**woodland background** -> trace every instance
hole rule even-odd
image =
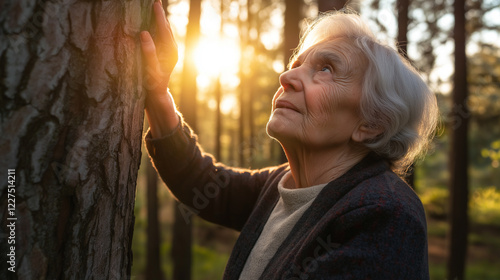
[[[195,218],[186,223],[177,203],[157,176],[143,147],[140,155],[141,136],[148,127],[143,121],[144,83],[137,35],[140,30],[154,31],[151,23],[151,1],[122,1],[35,0],[0,2],[0,128],[0,167],[0,211],[2,215],[0,233],[0,275],[7,271],[5,259],[7,231],[7,169],[16,168],[17,274],[7,273],[5,279],[45,279],[102,277],[108,279],[220,279],[238,233]],[[278,78],[283,71],[304,27],[320,12],[343,8],[346,4],[367,20],[379,39],[394,47],[415,66],[436,94],[441,112],[441,123],[429,155],[415,163],[413,176],[407,178],[423,202],[428,218],[429,252],[431,279],[500,279],[500,0],[366,0],[349,2],[336,0],[163,0],[179,49],[179,60],[170,82],[170,89],[185,118],[198,135],[203,148],[225,164],[247,168],[259,168],[282,163],[285,159],[278,143],[270,139],[265,133],[272,97],[279,85]]]
[[[468,175],[465,180],[468,193],[465,207],[470,223],[460,229],[468,231],[467,248],[464,252],[465,274],[458,279],[500,279],[500,174],[499,170],[500,150],[500,1],[466,1],[463,12],[466,53],[466,69],[457,69],[466,73],[466,84],[456,85],[467,91],[467,100],[461,104],[453,100],[455,64],[454,27],[454,1],[383,1],[374,0],[347,3],[350,8],[356,10],[368,21],[380,40],[399,48],[412,62],[426,79],[437,96],[441,112],[441,124],[432,149],[426,157],[415,164],[413,185],[425,205],[429,221],[429,250],[431,279],[448,279],[446,265],[450,251],[450,215],[451,207],[450,188],[465,187],[450,183],[452,171],[449,162],[454,160]],[[296,36],[298,30],[291,27],[298,23],[303,28],[318,12],[343,7],[346,1],[267,1],[263,0],[217,1],[202,1],[200,46],[196,51],[201,62],[198,66],[197,131],[201,145],[223,163],[248,168],[258,168],[281,163],[282,157],[278,144],[265,136],[265,125],[269,115],[271,98],[279,84],[277,77],[285,68],[289,54]],[[192,225],[192,279],[219,279],[238,233],[209,224],[201,219],[195,219]],[[146,166],[140,170],[135,212],[137,216],[134,237],[134,263],[132,271],[139,279],[148,271],[146,246],[148,221],[146,191],[149,179]],[[163,184],[159,183],[158,200],[159,226],[162,237],[158,247],[162,258],[161,268],[165,277],[170,278],[174,269],[172,262],[176,257],[172,247],[173,210],[174,202]],[[182,50],[188,5],[187,1],[169,1],[168,7],[169,15]],[[450,144],[453,132],[467,125],[466,140],[465,159],[453,159]],[[241,48],[237,53],[239,64],[224,65],[230,51],[223,49],[228,46]],[[175,98],[182,99],[183,91],[173,76],[171,90]],[[227,67],[220,70],[219,63]]]

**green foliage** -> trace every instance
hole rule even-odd
[[[193,248],[193,260],[194,264],[196,264],[193,268],[193,279],[205,280],[218,279],[222,279],[226,264],[230,254],[219,253],[215,251],[205,247],[194,245]]]
[[[469,201],[470,215],[471,220],[477,223],[481,224],[485,224],[496,225],[500,226],[500,192],[497,188],[493,187],[488,187],[490,188],[479,189],[475,191]]]
[[[498,233],[500,228],[489,225],[482,225],[472,224],[469,231],[468,240],[468,249],[467,264],[465,273],[466,275],[465,279],[471,280],[480,279],[500,279],[500,268],[497,264],[497,252],[500,251],[500,237]],[[429,218],[428,226],[429,246],[434,248],[435,253],[431,253],[431,260],[429,264],[430,279],[437,280],[446,279],[446,256],[441,253],[445,250],[445,241],[448,231],[448,222],[430,219]]]
[[[495,120],[497,124],[500,117],[500,90],[498,86],[500,82],[500,50],[497,46],[485,44],[481,44],[480,47],[481,47],[480,51],[469,57],[468,68],[469,97],[469,106],[474,118],[480,121],[488,121]]]
[[[424,206],[428,216],[434,218],[439,219],[443,219],[446,217],[447,213],[448,199],[449,193],[447,189],[435,188],[428,188],[420,197]]]
[[[469,217],[472,223],[487,225],[495,225],[500,226],[500,191],[495,187],[489,187],[487,188],[479,188],[473,191],[469,200]],[[422,202],[429,217],[439,219],[444,219],[447,214],[448,201],[449,193],[447,189],[435,188],[427,188],[420,196]]]
[[[500,270],[497,263],[489,261],[490,262],[480,262],[468,263],[466,269],[466,279],[471,279],[492,280],[496,280],[500,279]]]
[[[437,280],[446,279],[446,268],[444,263],[438,263],[440,264],[434,263],[430,263],[429,266],[430,279],[433,280]]]
[[[491,159],[491,164],[494,168],[498,168],[500,159],[500,140],[498,140],[491,143],[490,148],[484,148],[481,150],[481,154],[484,158],[488,158]]]
[[[466,279],[470,279],[473,280],[477,279],[486,280],[498,280],[500,277],[500,271],[497,264],[493,262],[474,262],[472,263],[468,263],[466,269]],[[446,268],[445,263],[432,263],[429,265],[430,279],[433,280],[437,280],[446,279]]]
[[[192,251],[193,256],[192,269],[192,279],[197,280],[202,280],[221,279],[230,253],[223,252],[203,246],[197,244],[193,244]],[[133,242],[132,248],[134,257],[132,269],[132,275],[131,279],[145,279],[144,275],[146,266],[146,221],[140,217],[136,220]],[[171,241],[167,241],[161,243],[160,250],[160,254],[162,270],[167,279],[170,279],[173,272],[173,266],[171,254]]]

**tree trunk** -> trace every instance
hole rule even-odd
[[[0,268],[6,279],[88,279],[96,277],[106,279],[129,279],[132,258],[131,245],[134,221],[133,212],[137,174],[141,157],[141,142],[144,108],[144,94],[138,33],[148,25],[152,1],[2,1],[0,19],[1,109],[0,167],[0,189],[1,235],[10,237],[9,243],[2,241],[0,246],[2,254]],[[11,184],[7,184],[7,169],[11,170]],[[11,249],[13,254],[7,257],[14,262],[8,263],[4,259]]]
[[[285,0],[284,30],[284,38],[283,45],[284,57],[284,61],[285,69],[288,69],[288,64],[291,57],[296,47],[298,46],[300,38],[300,29],[299,24],[303,17],[302,13],[303,1],[291,0]],[[281,151],[280,156],[280,163],[288,162],[284,151]]]
[[[159,220],[158,215],[158,199],[157,195],[158,181],[158,174],[149,159],[146,161],[147,191],[147,251],[146,272],[145,270],[146,279],[156,279],[161,280],[165,278],[161,269],[160,254],[160,248],[161,244]]]
[[[240,38],[240,51],[241,55],[239,63],[239,72],[240,84],[238,90],[238,99],[240,111],[238,123],[238,135],[239,145],[238,162],[240,167],[246,166],[245,162],[247,145],[245,137],[245,124],[246,108],[250,106],[247,102],[247,95],[249,83],[248,82],[247,71],[245,71],[247,68],[248,59],[245,55],[247,51],[249,38],[248,33],[250,24],[250,20],[248,17],[250,14],[249,8],[252,0],[247,0],[246,5],[247,17],[246,22],[243,18],[244,15],[241,3],[238,18],[238,27]]]
[[[259,99],[260,90],[256,90],[256,86],[253,82],[256,74],[256,61],[251,57],[247,57],[247,62],[250,68],[245,77],[245,82],[244,86],[246,91],[247,103],[248,104],[242,112],[247,112],[248,139],[246,149],[248,150],[246,164],[241,166],[246,168],[253,166],[254,162],[256,136],[255,135],[255,115],[254,102]],[[255,55],[257,51],[257,47],[260,36],[258,25],[256,22],[258,20],[258,16],[252,11],[251,7],[255,1],[251,0],[247,0],[247,17],[248,23],[246,33],[246,39],[247,45],[253,45],[253,54]],[[250,35],[252,28],[256,29],[259,35],[255,38],[251,38]]]
[[[183,214],[178,201],[175,201],[174,206],[174,224],[173,228],[172,249],[171,253],[173,262],[173,280],[187,280],[191,279],[191,263],[192,255],[191,251],[192,237],[192,230],[191,223],[186,223]]]
[[[182,93],[180,103],[180,109],[183,114],[184,118],[194,131],[197,131],[197,121],[196,108],[197,101],[196,97],[197,93],[196,79],[197,75],[194,58],[194,52],[200,32],[201,0],[190,0],[189,19],[186,32],[185,53],[183,67],[181,86]],[[174,203],[174,217],[175,217],[172,241],[172,257],[174,266],[173,275],[173,280],[187,280],[191,279],[191,262],[192,256],[191,252],[192,236],[192,227],[190,222],[185,220],[179,202]]]
[[[223,69],[220,69],[215,83],[215,88],[216,110],[216,122],[215,145],[215,158],[220,161],[222,161],[221,154],[221,147],[222,125],[222,115],[221,111],[222,91],[222,87],[221,78]],[[220,23],[219,38],[222,39],[224,35],[223,32],[224,8],[224,1],[222,0],[220,2],[220,13],[221,19]]]
[[[407,45],[408,41],[407,37],[409,20],[408,15],[409,10],[410,0],[397,0],[396,4],[397,8],[398,31],[397,38],[397,42],[398,50],[399,54],[405,58],[405,59],[409,60],[407,53]],[[415,167],[413,163],[407,173],[405,180],[415,190],[414,182],[415,174]]]
[[[449,219],[450,225],[448,233],[448,246],[447,279],[464,279],[464,275],[467,246],[468,222],[468,143],[467,139],[468,129],[468,119],[469,115],[467,105],[467,74],[466,59],[465,0],[455,0],[454,7],[455,24],[454,28],[455,50],[454,56],[455,60],[454,89],[452,98],[453,104],[450,119],[454,121],[451,131],[451,148],[449,160],[450,168],[450,204]]]
[[[221,155],[221,147],[222,125],[222,115],[221,110],[222,90],[221,77],[220,73],[215,82],[215,88],[214,92],[216,103],[216,121],[215,128],[216,126],[215,137],[215,151],[214,155],[217,160],[222,161]]]
[[[158,216],[159,209],[158,208],[158,183],[159,179],[156,171],[149,159],[146,162],[146,175],[147,209],[147,234],[146,247],[147,251],[146,256],[146,272],[145,270],[146,279],[156,279],[161,280],[165,278],[161,268],[161,260],[160,253],[161,241],[160,224]],[[168,0],[163,0],[162,2],[165,13],[165,16],[168,16]]]
[[[347,1],[345,0],[318,0],[318,12],[325,12],[333,10],[341,10],[345,6]]]

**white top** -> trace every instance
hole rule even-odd
[[[260,236],[252,250],[239,277],[240,280],[247,280],[258,279],[271,259],[297,222],[303,214],[309,207],[317,196],[326,185],[326,184],[315,185],[307,188],[293,189],[286,188],[287,183],[294,182],[290,171],[283,176],[278,185],[278,189],[280,196],[279,200],[266,223]]]

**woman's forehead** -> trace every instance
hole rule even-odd
[[[301,53],[299,53],[298,59],[303,60],[308,56],[312,55],[324,58],[328,58],[334,62],[345,62],[349,61],[354,60],[360,55],[360,51],[353,40],[345,37],[336,37],[332,38],[329,38],[315,44],[306,49]]]

